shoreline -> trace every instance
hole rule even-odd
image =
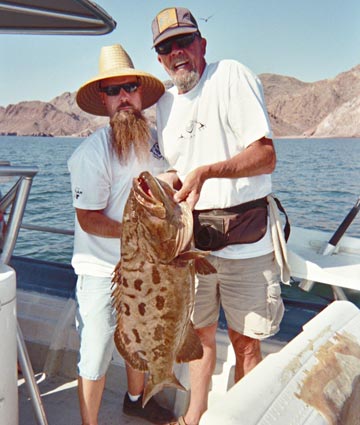
[[[294,139],[303,140],[311,140],[311,139],[315,140],[338,139],[347,139],[360,140],[360,136],[316,136],[318,137],[310,136],[304,136],[292,135],[290,136],[273,136],[272,140]],[[45,134],[35,135],[31,134],[25,135],[12,134],[14,133],[8,134],[0,133],[0,138],[6,138],[10,137],[13,138],[22,138],[26,137],[33,138],[52,138],[57,139],[55,138],[68,139],[84,139],[88,136],[67,135],[63,135],[59,136],[50,134],[50,135]]]

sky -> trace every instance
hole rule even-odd
[[[206,60],[210,63],[222,59],[237,59],[258,74],[271,73],[290,76],[306,82],[311,82],[335,77],[340,73],[349,70],[360,63],[360,0],[195,0],[176,3],[168,0],[137,0],[133,1],[111,0],[95,0],[117,21],[117,27],[111,34],[100,36],[76,36],[0,35],[0,107],[24,101],[35,100],[48,101],[65,92],[73,92],[98,73],[98,60],[101,47],[119,42],[130,55],[136,68],[149,72],[162,80],[169,79],[157,60],[156,52],[152,49],[151,21],[159,11],[166,7],[181,6],[189,8],[197,20],[202,34],[207,40]]]

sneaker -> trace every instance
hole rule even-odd
[[[127,391],[124,398],[123,409],[123,413],[130,416],[134,416],[142,418],[154,424],[165,425],[172,421],[177,420],[173,413],[169,410],[162,407],[152,398],[151,398],[143,409],[142,404],[142,396],[136,402],[132,402],[129,397]]]

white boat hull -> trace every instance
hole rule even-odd
[[[355,305],[347,301],[335,301],[318,315],[304,326],[304,331],[283,348],[280,352],[268,356],[255,368],[232,388],[228,392],[219,402],[211,405],[200,421],[200,425],[325,425],[334,424],[351,425],[360,424],[360,412],[357,401],[360,395],[360,311]]]
[[[18,402],[17,379],[17,367],[16,362],[17,356],[16,333],[16,280],[14,270],[7,266],[0,263],[0,425],[16,425],[18,422]]]

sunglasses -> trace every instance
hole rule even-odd
[[[137,82],[129,82],[131,83],[126,83],[118,85],[112,85],[105,87],[100,87],[99,90],[100,92],[104,93],[108,96],[117,96],[120,92],[122,88],[126,93],[132,93],[136,92],[141,83]]]
[[[171,38],[160,43],[156,46],[155,47],[156,52],[161,55],[165,55],[169,54],[172,50],[172,46],[174,42],[176,43],[179,48],[185,48],[189,46],[193,43],[195,39],[199,32],[195,32],[195,33],[188,34],[181,36]]]

